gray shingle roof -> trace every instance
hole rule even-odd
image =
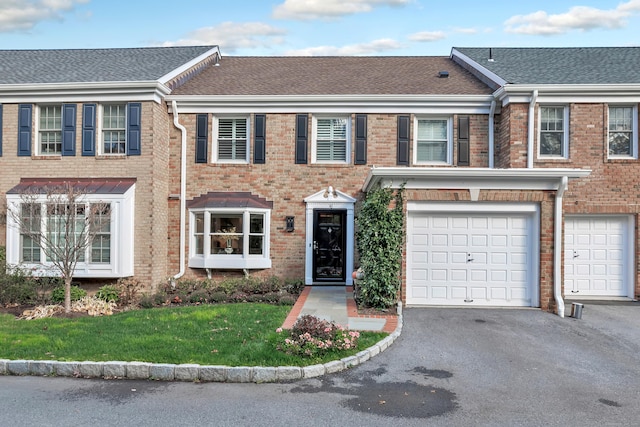
[[[146,81],[156,80],[166,74],[213,48],[215,46],[194,46],[192,47],[159,47],[137,48],[93,49],[52,50],[0,50],[0,84],[72,83]]]
[[[254,95],[258,96],[277,95],[448,95],[454,94],[465,95],[486,95],[492,93],[489,88],[447,57],[232,57],[222,57],[219,65],[205,70],[174,91],[172,95]],[[449,78],[439,78],[439,71],[449,71]]]
[[[489,62],[490,48],[460,48],[453,48],[462,53],[508,82],[514,84],[621,84],[640,83],[640,47],[595,47],[573,48],[491,48],[491,56],[493,60]]]

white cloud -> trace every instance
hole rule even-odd
[[[425,31],[421,32],[415,33],[409,36],[409,40],[419,42],[431,42],[444,39],[445,37],[445,33],[441,31]]]
[[[546,11],[539,11],[526,15],[516,15],[505,21],[505,31],[511,33],[533,35],[550,35],[563,34],[573,30],[586,31],[599,28],[617,29],[626,26],[626,19],[634,13],[640,11],[640,0],[632,0],[620,4],[614,9],[604,10],[586,6],[575,6],[565,13],[549,15]]]
[[[89,0],[0,0],[0,32],[6,32],[30,30],[41,21],[54,20],[63,20],[61,12],[67,12],[74,9],[75,6],[79,4],[88,3]]]
[[[225,54],[234,54],[238,49],[247,48],[258,48],[267,47],[284,43],[283,37],[287,31],[259,22],[251,22],[243,23],[225,22],[215,26],[200,28],[187,34],[187,38],[172,42],[167,42],[163,43],[164,46],[189,45],[216,45],[220,46],[221,52]]]
[[[320,19],[335,19],[347,15],[369,12],[379,6],[403,6],[409,3],[411,0],[285,0],[283,3],[275,7],[272,16],[276,19],[309,20]]]
[[[383,51],[397,50],[403,47],[399,42],[391,39],[380,39],[367,43],[357,44],[340,47],[330,46],[321,46],[289,51],[284,53],[289,56],[348,56],[369,55],[378,54]]]

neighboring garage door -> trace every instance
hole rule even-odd
[[[407,256],[407,304],[418,305],[493,306],[539,306],[538,290],[534,285],[537,281],[538,259],[536,255],[538,246],[537,207],[530,205],[497,205],[467,204],[460,206],[437,205],[431,206],[414,202],[409,210],[407,228],[408,237]],[[442,211],[455,207],[457,211]]]
[[[630,258],[633,246],[633,222],[631,216],[566,216],[565,221],[565,249],[564,292],[566,297],[581,296],[624,297],[629,295],[629,284],[631,280],[629,268],[631,264]]]

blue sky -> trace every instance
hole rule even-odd
[[[177,1],[141,0],[0,0],[0,49],[96,48],[217,44],[224,55],[449,55],[452,46],[497,47],[640,46],[640,0],[574,0],[536,1],[496,0],[489,2],[478,0],[437,1],[419,0],[183,0]]]

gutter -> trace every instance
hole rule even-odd
[[[563,195],[568,186],[568,176],[562,176],[556,195],[555,202],[554,235],[554,297],[557,307],[557,313],[561,318],[565,318],[565,305],[562,296],[561,286],[562,236],[562,215]]]
[[[533,167],[534,141],[535,123],[535,105],[537,101],[538,95],[538,90],[534,88],[531,98],[529,108],[529,115],[528,113],[529,120],[528,127],[527,150],[527,168],[532,169]]]
[[[178,111],[176,101],[172,101],[172,110],[175,127],[181,131],[181,160],[180,183],[180,252],[179,256],[180,260],[180,268],[178,273],[171,278],[172,282],[184,275],[185,271],[185,251],[186,241],[185,237],[186,233],[185,227],[186,223],[185,213],[186,207],[186,171],[187,131],[185,127],[179,123]]]
[[[488,150],[489,162],[488,167],[493,170],[494,167],[494,150],[495,146],[494,125],[494,118],[496,106],[496,102],[494,98],[491,103],[489,114],[488,144],[489,144]]]

